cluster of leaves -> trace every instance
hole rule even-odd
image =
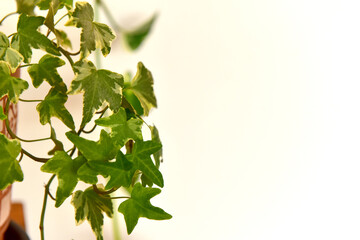
[[[124,215],[128,233],[132,232],[140,217],[159,220],[170,219],[171,215],[150,203],[150,199],[162,191],[153,185],[163,188],[164,184],[163,177],[159,169],[162,158],[162,146],[156,126],[148,126],[152,134],[151,140],[144,140],[142,131],[144,123],[142,116],[147,116],[151,108],[157,106],[153,88],[153,78],[151,73],[142,63],[138,63],[136,75],[131,79],[124,79],[123,75],[104,69],[98,69],[87,57],[98,48],[105,57],[111,50],[111,43],[115,38],[115,34],[109,26],[95,21],[93,7],[88,3],[69,0],[16,0],[19,14],[16,32],[8,36],[0,31],[0,97],[7,97],[7,102],[5,108],[0,107],[0,119],[5,121],[11,139],[0,133],[0,189],[4,189],[14,182],[23,180],[23,173],[19,163],[23,155],[42,163],[41,171],[54,174],[46,186],[46,194],[55,199],[55,207],[60,207],[66,199],[72,196],[71,201],[75,208],[75,218],[78,223],[88,220],[98,239],[102,239],[103,214],[113,217],[113,208],[110,194],[121,188],[126,189],[130,196],[121,196],[124,200],[117,209]],[[50,126],[50,137],[43,139],[54,142],[54,148],[48,152],[50,158],[38,158],[21,147],[21,139],[11,131],[8,116],[10,103],[22,102],[21,95],[29,86],[27,81],[14,76],[14,71],[26,66],[34,88],[47,84],[50,90],[36,106],[41,124]],[[68,52],[71,43],[64,30],[58,28],[55,20],[58,9],[66,9],[68,20],[64,26],[73,26],[81,29],[81,41],[78,54]],[[78,130],[71,114],[65,107],[69,94],[83,94],[83,115]],[[56,130],[51,121],[53,117],[60,119],[69,129],[65,135],[73,145],[72,149],[65,150],[64,145],[56,136]],[[139,46],[151,27],[151,23],[147,23],[136,31],[126,34],[129,39],[133,38],[133,47]],[[64,58],[71,65],[75,76],[69,87],[65,84],[57,69],[65,65]],[[86,138],[88,132],[84,129],[90,123],[94,123],[94,127],[102,127],[98,141],[93,141]],[[45,53],[38,62],[32,62],[32,49],[42,49]],[[55,198],[48,189],[55,176],[59,179]],[[79,180],[90,185],[86,190],[75,190]],[[46,17],[35,16],[34,11],[36,7],[46,12]],[[99,176],[106,178],[105,187],[99,185]],[[48,30],[47,36],[40,31],[40,27]],[[50,40],[51,33],[56,37],[56,41]]]

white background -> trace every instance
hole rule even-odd
[[[335,1],[313,0],[294,1],[286,0],[238,0],[156,1],[142,0],[108,1],[117,19],[126,26],[136,25],[157,10],[159,17],[153,32],[139,52],[132,54],[124,51],[119,41],[114,42],[112,53],[103,64],[109,69],[120,72],[131,69],[135,72],[136,63],[141,60],[153,73],[159,108],[153,112],[152,120],[158,125],[164,145],[165,161],[161,169],[165,179],[164,191],[151,201],[161,207],[174,216],[171,221],[152,221],[142,218],[131,236],[127,236],[123,224],[121,230],[122,239],[146,240],[185,239],[193,240],[206,239],[277,240],[360,239],[360,209],[359,174],[360,116],[359,112],[360,66],[359,2],[347,0]],[[39,239],[38,224],[43,195],[43,186],[49,176],[37,173],[38,165],[26,160],[22,160],[26,183],[14,185],[14,199],[25,203],[27,230],[32,239]],[[73,207],[67,202],[57,210],[50,201],[45,225],[47,239],[94,239],[87,222],[80,227],[74,227]],[[44,136],[48,130],[34,132],[34,126],[39,116],[21,103],[18,134],[25,138]],[[79,119],[81,111],[75,109],[81,102],[81,98],[75,97],[67,106]],[[105,239],[112,239],[111,221],[106,221]],[[1,15],[14,7],[9,0],[0,0],[10,4],[2,7]],[[17,19],[13,16],[1,30],[11,34],[10,22]],[[70,83],[72,76],[68,69],[60,72]],[[43,146],[32,149],[44,155]],[[29,92],[27,96],[37,96],[35,92]],[[122,215],[118,215],[122,225]]]

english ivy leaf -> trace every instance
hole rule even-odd
[[[72,7],[72,0],[71,1],[65,0],[53,0],[51,1],[47,0],[43,0],[37,5],[42,9],[48,9],[48,11],[44,24],[55,34],[57,41],[57,46],[59,46],[66,42],[68,44],[69,40],[64,32],[59,30],[55,29],[54,17],[58,11],[60,9],[64,7],[65,5],[69,9],[73,8]]]
[[[143,122],[139,119],[131,119],[127,120],[126,109],[120,108],[118,112],[113,114],[109,117],[97,119],[95,123],[101,126],[107,127],[111,128],[111,135],[120,146],[124,146],[124,145],[129,139],[136,140],[142,140],[142,133],[141,129]]]
[[[75,26],[78,28],[82,28],[81,37],[81,48],[80,46],[81,54],[81,58],[85,58],[93,51],[97,48],[100,48],[104,56],[105,56],[110,52],[111,48],[110,46],[112,41],[116,38],[111,28],[105,24],[96,22],[94,22],[94,12],[92,7],[89,3],[85,2],[76,2],[74,11],[71,16],[71,18],[65,25],[71,26]]]
[[[103,213],[106,213],[109,217],[113,217],[113,207],[111,199],[105,198],[110,196],[105,194],[105,197],[99,196],[97,193],[95,193],[92,186],[84,191],[77,191],[73,196],[72,203],[75,209],[75,219],[78,224],[82,223],[85,219],[90,223],[91,227],[95,234],[98,240],[102,240],[103,238],[102,234],[103,222],[103,217],[104,219]]]
[[[34,9],[38,0],[16,0],[17,6],[17,13],[23,13],[29,15],[34,15]]]
[[[157,168],[159,168],[161,162],[163,162],[163,152],[162,148],[157,152],[156,152],[153,154],[155,162]],[[156,127],[157,126],[152,126],[150,127],[152,140],[155,142],[159,142],[161,145],[161,142],[158,130]]]
[[[39,113],[40,117],[40,122],[44,125],[51,122],[51,117],[56,117],[62,121],[65,125],[71,129],[75,129],[75,127],[73,119],[71,115],[65,107],[65,105],[64,105],[67,100],[68,96],[64,93],[60,92],[54,88],[52,88],[42,102],[38,104],[36,108]]]
[[[13,37],[11,42],[11,46],[22,54],[24,58],[24,62],[29,63],[32,55],[32,48],[45,50],[47,52],[54,55],[60,56],[60,53],[55,45],[44,35],[39,32],[38,29],[44,22],[45,18],[38,16],[28,16],[25,14],[21,14],[17,26],[17,33]]]
[[[140,102],[142,107],[143,107],[145,117],[146,116],[148,116],[150,109],[154,107],[157,107],[157,103],[153,88],[153,82],[154,84],[153,78],[151,72],[142,64],[144,63],[139,62],[137,68],[137,72],[133,79],[132,79],[130,83],[130,87],[128,88],[127,89],[132,91],[136,96]]]
[[[131,31],[125,31],[123,35],[125,40],[128,45],[132,50],[136,50],[142,43],[148,35],[157,17],[156,13],[153,17],[152,17],[147,21],[135,29]]]
[[[155,153],[159,151],[162,147],[161,143],[150,141],[136,141],[134,145],[134,147],[132,153],[127,155],[127,159],[133,163],[136,169],[138,169],[142,171],[152,182],[161,187],[165,186],[164,185],[163,177],[161,173],[158,169],[154,164],[150,156]]]
[[[98,182],[97,175],[99,175],[98,171],[90,167],[89,163],[81,154],[80,156],[78,156],[84,159],[85,159],[86,163],[81,166],[78,170],[77,174],[79,179],[80,180],[86,183],[91,184],[95,184]]]
[[[21,148],[20,144],[18,140],[11,140],[7,139],[4,135],[0,133],[0,169],[6,169],[0,176],[0,190],[4,189],[9,185],[16,181],[23,181],[23,173],[20,167],[19,163],[16,158],[19,154],[21,152]]]
[[[86,60],[81,62],[77,62],[75,65],[75,69],[77,73],[74,79],[71,84],[71,88],[68,94],[75,94],[80,92],[84,92],[83,101],[84,105],[83,110],[83,118],[81,123],[81,127],[83,127],[91,120],[94,113],[106,100],[111,110],[116,112],[120,109],[121,105],[122,95],[123,79],[122,75],[106,70],[101,69],[97,70],[93,63]]]
[[[4,113],[3,107],[1,105],[0,107],[0,120],[6,120],[7,118],[7,117]]]
[[[137,224],[139,218],[144,217],[149,219],[160,220],[165,220],[170,219],[173,217],[162,209],[154,206],[150,203],[150,199],[155,196],[159,194],[161,190],[157,188],[144,188],[140,183],[136,183],[134,187],[131,194],[131,198],[121,203],[118,210],[119,212],[123,213],[127,227],[128,234],[130,234],[133,230]]]
[[[60,45],[66,48],[72,49],[72,44],[66,33],[66,32],[62,31],[64,30],[55,29],[56,34],[58,43],[58,45]]]
[[[41,167],[41,171],[45,172],[50,173],[56,174],[58,179],[58,186],[56,194],[56,199],[55,206],[58,207],[71,195],[75,188],[78,182],[77,171],[84,162],[83,160],[78,158],[74,160],[66,153],[62,151],[57,151],[53,157],[49,160]]]
[[[16,50],[10,47],[10,45],[9,41],[7,37],[4,33],[0,32],[0,60],[3,60],[7,62],[11,68],[11,72],[15,72],[18,67],[23,60],[24,59],[22,55]]]
[[[11,73],[9,67],[7,63],[3,61],[0,61],[0,98],[7,94],[8,95],[10,100],[15,103],[18,101],[19,96],[24,90],[28,88],[28,83],[25,81],[21,79],[11,76]]]
[[[106,131],[102,130],[100,134],[100,138],[98,142],[90,141],[92,140],[85,139],[72,132],[67,132],[66,135],[69,140],[75,145],[86,159],[90,161],[104,161],[113,159],[116,155],[119,149],[119,148],[114,145],[113,141]]]
[[[64,7],[64,5],[67,9],[71,9],[73,5],[73,0],[40,0],[37,4],[38,7],[42,10],[46,10],[50,8],[52,1],[53,3],[53,4],[57,6],[58,9],[60,9]]]
[[[125,155],[120,151],[119,151],[116,157],[116,161],[114,162],[94,161],[89,162],[89,164],[92,168],[97,170],[99,173],[105,177],[110,176],[110,179],[105,187],[106,190],[110,189],[114,187],[129,187],[131,183],[132,179],[132,177],[135,171],[136,170],[131,167],[133,167],[132,163],[126,159]]]
[[[44,80],[48,82],[51,86],[55,88],[59,91],[66,93],[67,89],[66,85],[65,84],[59,74],[57,70],[57,68],[62,66],[66,63],[61,59],[57,57],[53,56],[49,54],[45,54],[39,61],[38,64],[34,64],[32,65],[28,68],[28,72],[32,80],[34,87],[38,88],[43,82]]]

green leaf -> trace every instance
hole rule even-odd
[[[164,181],[161,173],[158,169],[154,164],[150,156],[155,153],[159,151],[162,147],[161,143],[150,141],[142,142],[144,141],[136,141],[133,150],[131,154],[127,155],[127,159],[133,163],[135,167],[135,168],[140,170],[154,183],[159,186],[162,187],[164,186]]]
[[[107,102],[111,110],[116,112],[120,109],[121,105],[122,95],[123,79],[122,75],[106,70],[101,69],[97,70],[93,63],[86,60],[81,62],[77,62],[75,65],[75,69],[77,73],[74,80],[72,81],[70,89],[69,94],[75,94],[80,92],[84,92],[83,103],[84,103],[83,110],[83,117],[82,121],[81,126],[82,127],[91,120],[96,110],[100,108],[105,101]]]
[[[56,199],[55,206],[57,207],[61,206],[64,201],[71,195],[75,188],[78,182],[77,171],[84,162],[83,160],[78,158],[74,160],[66,153],[62,151],[57,151],[53,157],[49,160],[41,167],[41,171],[49,173],[53,173],[57,175],[58,181],[58,186],[56,194]]]
[[[60,56],[60,53],[54,44],[44,35],[39,32],[38,29],[44,22],[45,18],[38,16],[28,16],[25,14],[21,14],[17,26],[17,33],[13,37],[11,42],[11,46],[22,54],[24,58],[24,62],[29,63],[32,55],[32,48],[45,50],[47,52],[51,54]]]
[[[57,57],[53,56],[49,54],[46,54],[40,59],[38,64],[34,64],[32,65],[28,68],[28,72],[32,80],[34,87],[38,88],[43,82],[44,80],[48,82],[51,86],[55,88],[59,91],[66,93],[67,89],[66,85],[65,84],[59,74],[57,70],[57,68],[62,66],[66,63],[61,59]]]
[[[71,115],[65,107],[65,105],[64,105],[67,100],[68,96],[65,94],[56,90],[55,88],[52,88],[42,102],[38,104],[36,108],[39,113],[40,117],[40,122],[44,125],[48,123],[51,123],[51,117],[56,117],[62,121],[65,125],[71,129],[75,129],[75,127],[73,119]]]
[[[89,162],[89,165],[98,172],[105,177],[110,176],[110,179],[105,187],[106,190],[110,189],[114,187],[129,187],[131,183],[132,179],[132,177],[135,171],[132,167],[134,167],[132,163],[126,159],[125,155],[120,151],[119,151],[116,157],[116,161],[114,162],[94,161]]]
[[[17,13],[23,13],[29,15],[34,15],[34,9],[38,0],[16,0],[17,6]]]
[[[81,166],[78,170],[77,174],[79,179],[80,180],[86,183],[91,184],[95,184],[98,182],[97,175],[99,175],[98,171],[97,171],[91,167],[90,167],[89,163],[85,158],[84,156],[80,155],[79,158],[81,157],[81,158],[85,159],[86,163]]]
[[[136,50],[143,42],[146,38],[151,30],[152,27],[157,17],[156,13],[154,16],[153,16],[147,21],[133,30],[124,32],[123,35],[124,39],[127,44],[132,50]]]
[[[28,83],[25,81],[21,79],[11,76],[11,73],[9,67],[7,63],[3,61],[0,61],[0,98],[7,94],[8,95],[10,100],[15,103],[18,101],[19,96],[24,90],[28,88]]]
[[[4,111],[2,106],[0,106],[0,120],[6,120],[7,119],[7,115],[4,114]]]
[[[163,152],[162,148],[157,152],[156,152],[153,154],[155,162],[157,168],[159,168],[161,162],[163,162]],[[152,140],[161,144],[161,142],[158,130],[156,127],[157,126],[150,126]]]
[[[83,138],[72,132],[67,132],[66,135],[69,140],[75,145],[88,161],[105,161],[113,159],[116,155],[119,149],[119,148],[114,145],[113,141],[105,130],[102,130],[100,134],[100,139],[96,142],[89,140]]]
[[[81,58],[85,58],[93,51],[97,48],[100,48],[104,56],[105,56],[110,52],[111,48],[110,46],[112,41],[115,39],[115,35],[110,27],[102,23],[94,22],[94,12],[92,7],[89,3],[85,2],[76,2],[74,11],[71,16],[71,18],[65,25],[71,26],[75,26],[78,28],[82,28],[81,37],[81,48],[80,46],[81,54]]]
[[[97,119],[95,123],[101,126],[107,127],[111,128],[111,136],[115,139],[116,143],[122,146],[129,140],[142,140],[142,133],[141,129],[143,122],[139,119],[131,119],[127,120],[127,117],[125,109],[121,108],[118,112],[113,114],[109,117]]]
[[[130,83],[130,87],[128,88],[127,89],[132,91],[136,96],[140,102],[142,107],[143,107],[145,117],[149,115],[150,108],[157,107],[157,103],[153,87],[154,82],[153,79],[151,72],[142,64],[144,63],[139,62],[137,68],[137,72],[136,74]]]
[[[58,9],[60,9],[64,7],[64,5],[67,9],[71,9],[73,5],[73,0],[40,0],[37,4],[38,7],[42,10],[46,10],[50,8],[52,2]]]
[[[5,61],[9,64],[11,68],[11,72],[15,72],[18,67],[23,60],[24,59],[22,55],[16,50],[10,47],[10,45],[9,41],[7,37],[4,33],[0,32],[0,60],[4,60]]]
[[[170,219],[173,217],[162,209],[154,206],[150,203],[150,199],[155,196],[159,194],[161,190],[157,188],[146,188],[142,187],[140,183],[137,183],[134,187],[131,194],[131,198],[121,203],[118,210],[119,212],[123,213],[127,227],[128,234],[130,234],[133,230],[137,224],[139,218],[144,217],[149,219],[160,220],[165,220]]]
[[[103,238],[102,234],[103,222],[103,217],[104,219],[103,213],[106,213],[109,217],[113,217],[113,208],[111,199],[105,198],[110,196],[105,194],[105,197],[100,196],[90,187],[84,191],[77,191],[73,196],[72,203],[75,209],[75,219],[78,224],[82,223],[85,219],[90,223],[91,227],[95,234],[98,240],[102,240]]]
[[[0,174],[0,190],[4,189],[9,185],[16,181],[23,181],[23,173],[20,167],[19,163],[16,158],[19,154],[21,152],[21,148],[20,144],[18,140],[10,140],[5,137],[1,132],[0,134],[0,169],[3,169],[2,174]]]

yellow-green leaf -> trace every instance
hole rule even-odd
[[[82,28],[81,37],[81,58],[85,58],[93,51],[97,48],[101,49],[104,56],[105,56],[110,52],[111,48],[111,42],[115,39],[115,35],[112,29],[107,25],[102,23],[94,22],[94,12],[92,7],[89,3],[85,2],[76,2],[75,7],[70,19],[65,25],[71,26],[75,26],[78,28]]]
[[[0,98],[4,96],[4,95],[8,95],[10,100],[15,103],[17,102],[21,93],[28,88],[28,83],[25,81],[21,79],[11,76],[11,74],[9,66],[6,62],[2,61],[0,61]]]
[[[9,185],[16,181],[23,181],[23,173],[20,167],[20,165],[16,158],[19,154],[21,150],[21,146],[18,140],[10,140],[4,135],[0,132],[0,169],[4,170],[0,176],[0,190],[4,189]]]

